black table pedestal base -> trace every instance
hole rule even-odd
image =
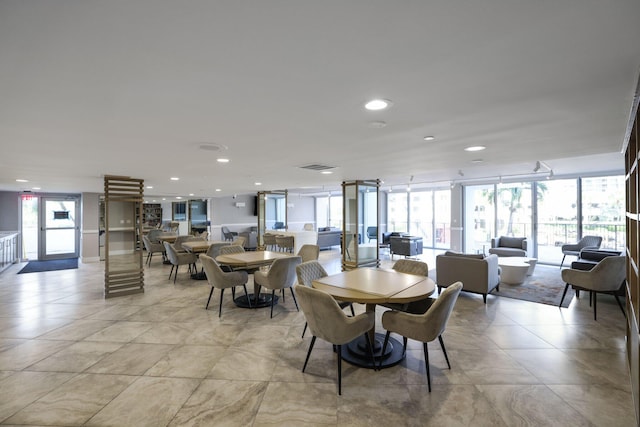
[[[271,307],[272,294],[260,293],[257,299],[255,298],[255,294],[251,293],[248,296],[246,295],[239,296],[234,299],[235,304],[239,307],[246,308],[260,308]],[[275,301],[273,302],[277,305],[279,296],[275,296]],[[250,298],[251,305],[250,306],[247,298]]]
[[[382,368],[391,367],[401,362],[404,358],[402,342],[390,336],[384,355],[382,352],[382,346],[384,342],[385,334],[380,333],[376,333],[375,338],[372,344],[373,348],[374,357],[377,365],[382,359]],[[342,345],[342,359],[354,365],[365,368],[373,369],[374,367],[372,363],[370,354],[364,336],[360,336],[346,345]]]

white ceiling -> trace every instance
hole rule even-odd
[[[556,176],[623,170],[622,147],[640,68],[640,2],[629,0],[595,1],[587,0],[531,1],[496,0],[379,1],[178,0],[45,1],[1,0],[0,11],[0,190],[17,191],[38,187],[47,192],[102,192],[104,174],[138,177],[155,188],[147,194],[206,197],[280,189],[309,193],[339,187],[341,180],[381,178],[385,186],[423,183],[531,173],[537,159],[548,163]],[[367,112],[362,105],[374,96],[392,100],[393,107],[383,112]],[[337,167],[331,176],[298,168],[313,162]],[[199,149],[204,142],[229,147],[219,153]],[[480,143],[488,148],[481,153],[466,153],[462,148]],[[221,155],[232,160],[224,166],[214,160]],[[371,125],[375,121],[387,122],[383,129]],[[423,141],[425,135],[435,135],[436,141]]]

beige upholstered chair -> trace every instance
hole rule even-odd
[[[237,253],[241,253],[245,252],[244,248],[241,246],[232,244],[230,245],[219,248],[219,255],[225,255]]]
[[[298,255],[293,257],[281,258],[276,259],[268,270],[257,270],[254,274],[254,281],[256,284],[272,291],[271,310],[271,319],[273,316],[273,310],[275,299],[275,291],[290,288],[293,299],[298,311],[298,306],[295,294],[292,287],[296,279],[296,266],[301,263],[301,259]]]
[[[230,231],[228,227],[222,225],[221,230],[224,240],[229,241],[233,241],[236,236],[238,236],[238,234],[239,233]]]
[[[328,276],[328,274],[321,264],[316,260],[310,260],[312,261],[303,262],[295,267],[298,281],[298,284],[310,287],[312,287],[312,281]],[[355,313],[352,302],[338,302],[341,309],[348,307],[352,308],[351,309],[352,316],[355,316]],[[303,339],[307,328],[307,322],[305,324],[302,335]]]
[[[320,250],[318,245],[305,244],[299,250],[297,255],[301,257],[303,262],[311,261],[314,260],[318,260],[319,256],[319,252]]]
[[[590,291],[593,297],[594,320],[596,320],[597,310],[597,293],[606,293],[613,294],[619,306],[626,318],[625,311],[617,293],[624,284],[626,276],[626,256],[609,256],[601,260],[593,269],[586,271],[571,269],[565,269],[561,271],[562,280],[566,282],[566,285],[559,306],[561,306],[569,286],[573,286],[575,289]]]
[[[246,238],[241,236],[237,236],[233,241],[232,244],[240,246],[244,248],[246,242]]]
[[[599,249],[601,245],[602,241],[602,236],[583,236],[577,243],[573,244],[565,244],[561,246],[563,257],[561,263],[560,268],[562,268],[566,255],[579,256],[581,249]]]
[[[146,252],[147,250],[147,255],[146,264],[150,266],[151,261],[153,253],[159,253],[164,254],[165,250],[162,243],[154,243],[150,240],[148,236],[143,235],[143,242]]]
[[[392,268],[396,271],[403,273],[421,276],[428,277],[428,264],[422,261],[407,259],[400,259],[394,263]],[[428,297],[424,299],[403,304],[397,303],[389,303],[379,304],[385,307],[415,314],[423,314],[430,306],[433,303],[434,299]]]
[[[500,279],[498,261],[498,256],[494,254],[486,256],[479,254],[464,254],[451,251],[447,251],[443,254],[436,256],[436,273],[439,292],[441,292],[442,288],[459,281],[463,283],[463,291],[482,294],[484,303],[486,304],[487,296],[494,288],[499,291]]]
[[[289,252],[293,252],[294,244],[294,236],[290,236],[276,235],[276,241],[277,247],[279,251]]]
[[[214,259],[219,255],[220,255],[220,251],[222,247],[230,246],[230,242],[217,242],[210,245],[206,253],[206,255]]]
[[[203,240],[199,238],[191,235],[181,235],[176,237],[176,239],[173,244],[174,247],[177,252],[188,252],[182,247],[182,243],[189,242],[187,241],[201,240]]]
[[[149,239],[152,243],[163,243],[158,240],[158,236],[165,234],[169,234],[160,229],[153,229],[149,231],[147,235]]]
[[[501,236],[496,238],[491,238],[491,248],[488,250],[490,254],[494,254],[501,257],[508,257],[512,256],[523,257],[527,257],[527,249],[528,243],[526,237],[519,237]]]
[[[167,242],[164,242],[165,251],[169,260],[172,265],[171,270],[169,275],[169,279],[170,279],[175,267],[174,284],[177,277],[178,270],[180,265],[189,265],[189,272],[191,272],[192,265],[195,269],[195,264],[197,259],[195,254],[190,253],[186,252],[177,252],[174,247],[174,246]]]
[[[211,291],[205,308],[207,310],[215,288],[220,289],[219,318],[221,315],[224,289],[232,288],[233,295],[235,298],[235,286],[243,286],[250,307],[251,306],[251,302],[247,292],[246,284],[248,280],[248,273],[245,271],[224,272],[213,258],[206,255],[201,255],[200,257],[208,282],[211,286]]]
[[[202,231],[204,232],[196,233],[194,236],[206,241],[207,239],[208,241],[209,232],[207,231]]]
[[[264,245],[266,250],[276,250],[277,246],[276,239],[276,234],[266,233],[263,235],[263,239]]]
[[[423,314],[419,315],[395,311],[388,311],[382,314],[382,325],[387,331],[383,345],[382,352],[384,355],[389,338],[391,332],[397,333],[403,336],[404,346],[403,351],[406,351],[406,346],[408,338],[422,342],[428,383],[428,389],[431,393],[431,384],[429,360],[427,343],[438,338],[446,360],[449,370],[451,368],[444,344],[442,336],[447,324],[449,318],[459,294],[462,289],[462,283],[458,282],[451,285],[438,297],[433,305]]]
[[[375,315],[373,311],[365,312],[353,317],[348,317],[339,306],[332,296],[322,291],[302,285],[296,285],[295,289],[300,300],[300,304],[312,334],[313,334],[302,371],[305,371],[311,352],[318,337],[336,346],[338,372],[337,376],[338,386],[338,394],[341,395],[341,379],[342,345],[346,344],[361,335],[365,335],[374,367],[376,366],[369,338],[368,331],[374,327]]]

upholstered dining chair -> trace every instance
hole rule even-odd
[[[233,244],[231,245],[225,246],[220,248],[219,251],[219,255],[225,255],[245,252],[244,248],[243,247],[238,245]]]
[[[246,242],[246,238],[242,236],[238,236],[233,240],[232,244],[240,246],[244,248]]]
[[[296,271],[298,282],[298,284],[310,287],[312,287],[312,281],[328,276],[328,274],[322,265],[316,260],[302,262],[302,263],[296,266]],[[343,309],[350,306],[352,316],[355,316],[355,311],[351,302],[338,301],[338,305]],[[303,339],[308,326],[306,322],[302,334]]]
[[[242,286],[250,306],[251,308],[251,302],[247,292],[246,284],[248,280],[248,273],[245,271],[240,271],[224,272],[214,259],[206,255],[201,255],[200,257],[208,282],[211,286],[211,290],[209,296],[205,309],[207,310],[215,288],[220,289],[219,313],[219,317],[221,317],[224,290],[228,288],[232,289],[233,296],[235,296],[235,286]]]
[[[594,316],[594,320],[597,320],[597,293],[604,293],[613,294],[621,310],[626,317],[625,311],[617,293],[623,285],[626,277],[626,256],[609,256],[604,258],[594,267],[590,270],[586,271],[573,269],[563,269],[561,272],[562,279],[566,284],[559,306],[560,308],[570,285],[577,289],[591,292]]]
[[[254,272],[254,283],[272,291],[271,308],[271,312],[270,317],[273,318],[273,309],[275,301],[275,291],[290,288],[293,299],[297,310],[299,310],[295,294],[293,288],[296,278],[296,266],[301,263],[301,257],[297,256],[283,258],[278,258],[273,262],[268,270],[258,270]]]
[[[335,299],[330,295],[322,291],[302,285],[296,285],[295,289],[300,301],[300,305],[307,321],[310,330],[313,335],[302,370],[304,373],[317,337],[320,338],[336,346],[338,395],[341,395],[342,363],[342,345],[346,344],[361,335],[365,337],[374,367],[376,366],[372,348],[368,333],[374,326],[376,314],[372,311],[365,312],[353,317],[348,317],[339,306]]]
[[[223,233],[223,238],[228,241],[233,241],[236,236],[238,236],[238,234],[239,233],[230,231],[228,227],[224,226],[222,226],[221,229],[222,235]]]
[[[319,252],[320,250],[318,245],[305,244],[299,250],[297,255],[301,257],[303,262],[311,261],[314,260],[318,260],[319,256]]]
[[[462,282],[456,282],[445,289],[428,310],[423,314],[419,315],[396,311],[388,311],[382,314],[382,326],[387,330],[382,350],[384,355],[391,331],[400,334],[403,338],[404,347],[402,352],[405,352],[408,338],[423,342],[423,348],[428,385],[429,392],[431,392],[431,382],[428,349],[427,343],[438,338],[449,369],[452,369],[447,355],[442,336],[454,306],[462,288]]]
[[[411,274],[419,276],[428,277],[428,264],[422,261],[407,259],[399,259],[393,264],[392,269],[402,273]],[[399,303],[385,303],[379,304],[385,307],[414,314],[423,314],[430,306],[433,303],[434,299],[428,297],[421,300],[401,304]]]
[[[579,256],[581,249],[599,249],[601,245],[602,241],[602,236],[583,236],[577,243],[573,244],[565,244],[561,246],[563,257],[561,263],[560,268],[562,268],[566,255]]]
[[[277,247],[276,238],[276,234],[266,233],[263,235],[263,239],[264,245],[266,250],[275,250]]]
[[[154,253],[159,253],[164,254],[165,252],[164,245],[161,243],[154,243],[150,240],[148,236],[143,235],[143,242],[145,249],[147,252],[146,264],[150,266],[152,257]]]
[[[189,265],[189,272],[191,272],[192,265],[195,269],[195,265],[197,258],[195,254],[187,252],[177,252],[172,244],[167,242],[163,242],[167,256],[172,265],[171,270],[169,275],[169,279],[170,279],[175,267],[174,284],[177,277],[178,270],[180,265]]]
[[[206,255],[214,259],[219,255],[220,255],[220,251],[222,247],[230,246],[230,242],[217,242],[211,244],[206,252]]]
[[[182,246],[182,243],[195,240],[203,240],[199,238],[191,235],[179,235],[173,243],[173,247],[178,253],[187,252]]]
[[[294,236],[276,235],[276,242],[278,250],[291,253],[293,252],[294,244]]]

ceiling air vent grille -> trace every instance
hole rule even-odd
[[[336,167],[332,166],[331,166],[319,164],[310,164],[308,165],[300,166],[300,168],[305,169],[316,171],[321,171],[333,169]]]

